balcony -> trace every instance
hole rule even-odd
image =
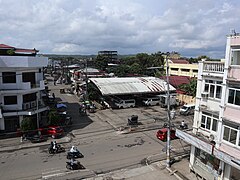
[[[44,90],[45,88],[44,80],[42,80],[35,83],[25,82],[10,84],[2,84],[1,88],[2,90],[3,95],[5,93],[3,92],[10,93],[19,93],[22,89],[24,93],[27,90]]]
[[[203,67],[203,71],[212,72],[223,73],[224,71],[224,62],[204,62]]]
[[[43,67],[47,66],[48,62],[48,58],[47,57],[31,56],[1,56],[0,61],[0,63],[3,68],[8,67],[12,68],[21,67],[33,67],[37,68],[39,67]]]
[[[240,81],[240,65],[230,65],[230,67],[228,73],[228,80],[231,81]]]

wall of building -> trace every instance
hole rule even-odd
[[[195,103],[196,99],[195,97],[187,95],[181,94],[177,94],[177,99],[179,100],[180,104],[190,104]]]

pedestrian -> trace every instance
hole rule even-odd
[[[182,127],[180,128],[183,128],[185,127],[185,123],[183,119],[180,126]]]

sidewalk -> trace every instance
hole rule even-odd
[[[139,167],[132,169],[124,169],[104,174],[101,174],[94,177],[88,178],[85,179],[88,180],[108,180],[106,179],[113,180],[118,180],[122,179],[133,180],[154,180],[159,179],[166,180],[164,179],[171,180],[177,180],[175,179],[182,180],[198,180],[198,178],[192,173],[190,173],[189,167],[189,163],[186,157],[179,157],[181,159],[179,162],[175,163],[170,167],[172,168],[166,168],[166,161],[161,161],[145,166]]]

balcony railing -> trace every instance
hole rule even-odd
[[[224,72],[224,62],[204,62],[203,67],[203,71],[213,72],[222,73]]]

